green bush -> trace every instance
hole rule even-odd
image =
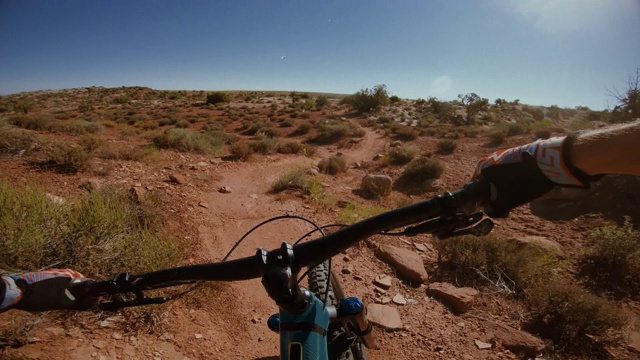
[[[351,108],[359,112],[363,112],[376,111],[382,106],[388,105],[390,101],[388,93],[385,85],[377,85],[370,89],[366,88],[344,98],[342,102],[351,106]]]
[[[254,152],[259,153],[264,155],[273,153],[277,151],[281,142],[277,138],[273,138],[260,133],[256,138],[258,139],[249,143],[250,147],[252,148]]]
[[[618,226],[614,224],[608,224],[594,229],[588,234],[586,250],[581,256],[582,273],[590,279],[597,288],[603,288],[620,293],[627,293],[636,294],[640,293],[640,232],[634,230],[628,218],[623,226]]]
[[[385,211],[386,209],[380,206],[348,202],[344,208],[342,208],[338,215],[339,222],[346,224],[350,224],[360,220],[374,216],[381,213]]]
[[[439,178],[443,172],[443,168],[439,161],[436,159],[428,157],[421,157],[411,161],[405,168],[399,180],[400,181],[408,185],[422,185],[425,181]]]
[[[419,150],[415,147],[406,145],[396,147],[392,148],[388,151],[389,162],[394,165],[403,165],[408,163],[415,158],[415,156]]]
[[[15,115],[8,118],[7,121],[10,124],[22,128],[30,130],[46,131],[50,131],[54,126],[54,119],[51,117],[43,115]]]
[[[339,156],[332,156],[332,157],[321,160],[318,165],[319,171],[326,174],[335,175],[342,172],[346,171],[347,167],[346,161],[343,157]]]
[[[535,130],[534,135],[536,139],[548,139],[550,138],[552,134],[551,130],[545,129],[541,129],[539,130]]]
[[[0,261],[0,268],[12,271],[33,271],[53,265],[72,268],[86,275],[97,278],[110,276],[124,269],[136,273],[174,266],[181,257],[181,249],[177,243],[153,234],[159,221],[155,205],[147,200],[140,202],[132,201],[127,194],[108,187],[94,191],[82,198],[64,205],[57,204],[47,198],[43,192],[30,188],[15,189],[5,182],[0,182],[0,239],[0,250],[3,255]]]
[[[36,141],[35,137],[23,131],[3,126],[0,126],[0,155],[19,155],[23,150],[25,154],[29,153]]]
[[[365,134],[363,130],[357,126],[347,122],[343,122],[332,120],[327,120],[319,123],[317,126],[318,133],[315,138],[312,139],[311,142],[322,145],[334,144],[348,137],[361,137]]]
[[[412,127],[398,124],[398,126],[393,127],[392,130],[394,133],[396,139],[404,141],[409,141],[417,139],[419,135],[417,131]]]
[[[490,140],[491,144],[497,146],[503,144],[507,136],[507,132],[505,130],[496,128],[491,130],[487,132],[487,135]]]
[[[185,152],[210,153],[219,153],[224,143],[224,139],[217,135],[210,133],[196,133],[184,129],[172,128],[154,136],[152,139],[153,144],[160,149],[168,149],[170,148]]]
[[[303,135],[308,133],[313,127],[310,123],[306,122],[302,122],[304,123],[299,124],[295,131],[294,131],[293,135]]]
[[[63,143],[59,143],[54,145],[48,152],[49,162],[55,166],[59,171],[67,173],[75,173],[83,171],[87,168],[88,162],[90,158],[90,154],[80,145]]]
[[[229,96],[227,93],[223,92],[214,92],[209,94],[208,94],[206,98],[206,103],[212,105],[218,104],[220,103],[229,102]]]
[[[451,154],[454,152],[457,147],[457,143],[453,140],[449,139],[445,139],[443,140],[439,140],[437,143],[437,148],[439,153],[444,155]]]
[[[315,101],[316,103],[316,107],[320,109],[326,107],[329,103],[329,101],[327,97],[322,95],[320,96],[318,96]]]
[[[131,144],[113,143],[107,143],[95,150],[95,156],[99,158],[106,159],[117,160],[140,161],[152,153],[152,148],[139,146]]]

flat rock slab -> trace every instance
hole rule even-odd
[[[460,288],[448,283],[433,283],[428,286],[426,292],[427,294],[440,300],[447,305],[452,307],[457,313],[463,313],[471,309],[476,297],[479,293],[476,289],[465,287]]]
[[[398,330],[403,328],[403,324],[401,320],[400,315],[397,309],[393,307],[385,305],[377,304],[369,304],[367,307],[367,316],[368,320],[374,324],[379,326],[387,330]]]
[[[509,326],[489,321],[484,321],[480,324],[486,329],[487,333],[493,334],[494,336],[493,342],[498,341],[502,344],[503,347],[518,355],[524,355],[528,357],[534,357],[542,352],[545,347],[544,342],[540,339],[524,331],[513,328]]]
[[[424,267],[422,257],[414,251],[389,245],[380,245],[375,252],[375,255],[381,260],[395,267],[402,276],[415,283],[422,284],[428,281],[428,274]]]

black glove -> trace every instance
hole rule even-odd
[[[88,280],[81,274],[72,270],[66,269],[48,269],[43,271],[16,275],[11,275],[7,277],[3,278],[5,285],[5,295],[2,304],[4,309],[10,307],[30,311],[42,311],[68,309],[81,310],[86,310],[92,307],[100,299],[90,298],[79,298],[73,295],[69,290],[69,286],[74,286]]]
[[[569,151],[573,137],[555,137],[545,140],[540,140],[521,146],[498,151],[478,163],[473,179],[482,178],[488,181],[490,185],[490,198],[485,207],[485,213],[491,217],[506,217],[511,209],[530,202],[538,198],[557,186],[579,187],[583,188],[588,187],[588,177],[585,173],[571,165]]]

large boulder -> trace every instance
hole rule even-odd
[[[373,196],[380,197],[386,196],[390,194],[392,189],[392,179],[388,175],[376,174],[368,174],[363,177],[361,184],[361,190],[368,194]]]
[[[423,263],[422,257],[414,251],[389,245],[381,245],[375,250],[375,255],[381,260],[395,267],[399,274],[414,283],[421,284],[428,281],[428,275]]]
[[[446,305],[450,306],[456,313],[463,313],[471,309],[476,297],[480,293],[476,289],[465,287],[460,288],[448,283],[433,283],[428,286],[426,292],[427,294],[441,301]]]
[[[524,247],[527,246],[531,246],[547,251],[549,251],[558,255],[563,255],[562,246],[557,242],[541,236],[523,236],[521,237],[515,237],[510,240],[515,242],[519,244]]]

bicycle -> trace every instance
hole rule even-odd
[[[376,348],[377,344],[372,334],[372,325],[366,317],[366,309],[362,301],[355,297],[345,297],[330,269],[330,258],[360,241],[375,234],[412,236],[429,232],[441,239],[462,235],[485,235],[492,231],[493,222],[478,209],[489,196],[489,187],[484,181],[475,181],[454,192],[448,192],[417,203],[385,212],[344,227],[325,236],[322,227],[315,226],[324,236],[310,241],[293,245],[283,242],[279,249],[268,251],[260,247],[253,256],[227,261],[229,255],[242,240],[242,237],[221,262],[178,267],[137,275],[122,273],[109,280],[84,282],[70,290],[74,296],[100,297],[121,294],[133,294],[133,300],[115,300],[101,301],[99,308],[111,311],[126,307],[163,303],[187,292],[181,293],[172,297],[147,297],[143,291],[193,283],[197,281],[236,281],[260,278],[268,294],[281,309],[267,320],[270,329],[280,333],[280,359],[299,360],[353,359],[366,359],[365,348]],[[304,267],[308,267],[309,279],[309,289],[298,285],[298,275]],[[244,237],[263,223],[250,230]],[[401,231],[389,232],[402,227]]]

